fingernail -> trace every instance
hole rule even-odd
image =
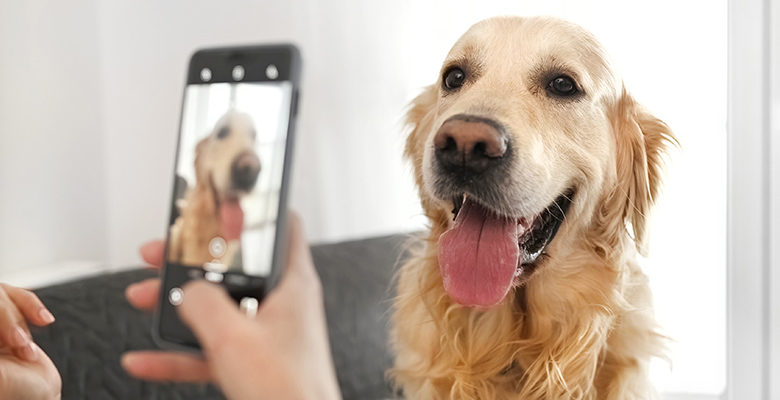
[[[38,350],[37,352],[38,346],[33,343],[29,343],[29,344],[19,349],[21,353],[22,358],[28,361],[35,361],[38,357]]]
[[[135,356],[131,353],[125,353],[121,358],[120,362],[122,366],[125,370],[131,369],[134,362]]]
[[[140,250],[140,251],[142,254],[147,252],[151,249],[155,247],[157,245],[156,241],[150,241],[152,242],[147,242],[141,245]]]
[[[133,283],[126,288],[126,295],[131,296],[133,296],[137,290],[138,290],[139,286],[137,283]]]
[[[11,335],[12,347],[21,347],[27,345],[29,342],[29,337],[25,331],[20,327],[16,327]]]
[[[39,311],[39,315],[42,320],[46,323],[49,324],[54,322],[55,318],[50,311],[44,308]]]

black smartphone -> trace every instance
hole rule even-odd
[[[192,279],[204,279],[223,286],[246,314],[254,314],[265,295],[278,281],[286,254],[286,210],[301,64],[299,52],[293,44],[207,49],[194,52],[189,64],[180,121],[166,249],[163,266],[161,290],[152,334],[162,347],[197,351],[201,348],[194,335],[178,318],[176,307],[186,301],[180,288]]]

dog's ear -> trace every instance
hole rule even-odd
[[[410,131],[406,140],[404,156],[412,165],[416,186],[419,192],[423,209],[430,218],[435,219],[441,218],[437,214],[436,208],[432,206],[431,199],[423,193],[423,154],[425,150],[425,143],[432,130],[436,112],[436,107],[438,99],[438,90],[436,84],[427,87],[412,101],[406,115],[406,124]],[[446,220],[442,226],[446,226]]]
[[[194,165],[196,178],[196,182],[193,191],[193,198],[189,207],[199,208],[203,213],[210,214],[216,212],[218,201],[215,188],[213,182],[212,177],[204,163],[205,149],[208,144],[209,137],[208,136],[196,144]]]
[[[622,227],[632,231],[637,250],[643,255],[647,255],[647,237],[646,233],[650,211],[660,193],[664,171],[664,159],[671,147],[679,145],[670,128],[662,121],[651,114],[631,97],[624,88],[618,103],[613,121],[616,146],[617,187],[611,197],[609,207],[615,211],[619,210],[622,217]]]
[[[438,95],[436,85],[432,85],[425,88],[410,104],[406,116],[406,125],[411,129],[406,141],[404,156],[411,162],[414,170],[417,186],[422,185],[422,157],[426,140],[431,131],[434,118]]]
[[[208,141],[209,137],[208,136],[201,140],[200,140],[196,146],[195,151],[194,166],[197,184],[207,184],[209,180],[207,173],[203,165],[204,151]]]

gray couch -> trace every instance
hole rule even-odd
[[[138,269],[100,276],[40,289],[35,291],[58,319],[53,325],[44,329],[33,329],[34,339],[52,358],[63,378],[63,399],[155,399],[223,399],[217,389],[209,385],[177,384],[144,382],[129,377],[120,367],[119,360],[122,353],[129,350],[156,348],[150,336],[151,316],[134,310],[124,299],[123,293],[126,285],[155,275],[154,271]],[[407,236],[397,235],[335,244],[312,246],[312,254],[323,284],[328,326],[333,356],[344,399],[368,400],[392,397],[391,389],[384,379],[384,372],[391,364],[392,358],[387,345],[387,337],[392,277],[405,256]]]

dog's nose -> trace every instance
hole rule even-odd
[[[245,152],[238,156],[234,161],[231,168],[232,182],[235,189],[246,191],[251,191],[257,181],[261,167],[259,159],[253,152]]]
[[[508,141],[497,123],[487,119],[462,115],[457,115],[446,120],[434,137],[435,157],[443,168],[459,172],[481,173],[501,162],[508,149]]]

